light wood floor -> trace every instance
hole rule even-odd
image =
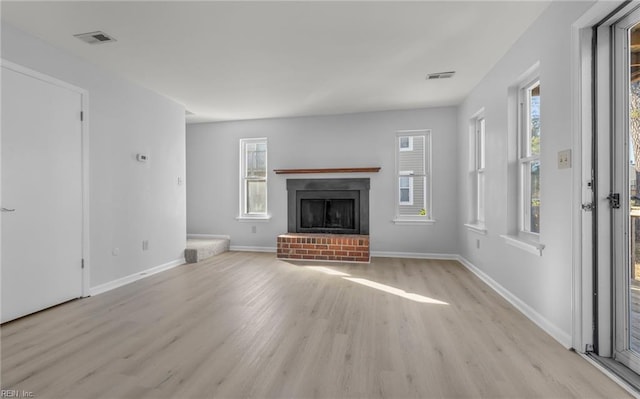
[[[273,254],[239,253],[230,252],[197,264],[185,265],[97,296],[72,302],[1,326],[2,389],[26,390],[38,398],[354,398],[623,398],[629,395],[574,352],[564,349],[457,262],[375,258],[371,264],[295,264],[276,260]]]

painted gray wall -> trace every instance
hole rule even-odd
[[[286,178],[307,177],[371,177],[370,231],[372,251],[419,254],[430,253],[457,253],[457,164],[456,107],[366,113],[332,116],[272,119],[188,125],[187,130],[187,224],[189,234],[230,234],[232,246],[240,247],[275,248],[276,236],[287,232],[287,213]],[[397,130],[432,129],[433,165],[433,216],[436,221],[433,225],[408,226],[394,224],[396,191],[395,180],[395,142]],[[267,222],[237,222],[239,204],[239,138],[268,137],[268,201],[272,219]],[[376,167],[383,167],[379,173],[364,174],[308,175],[276,175],[272,169],[297,168],[357,167]],[[252,233],[252,226],[256,227],[256,233]]]
[[[269,168],[291,168],[381,166],[381,173],[371,174],[371,234],[373,251],[404,253],[459,253],[543,318],[556,338],[566,343],[571,334],[572,240],[572,171],[556,169],[557,151],[571,148],[571,25],[592,2],[554,2],[477,86],[460,107],[366,113],[349,115],[248,121],[192,125],[187,128],[187,224],[189,233],[231,235],[235,247],[274,248],[275,236],[286,231],[286,176],[269,173],[270,222],[237,222],[238,211],[238,139],[246,137],[269,137]],[[177,186],[176,179],[184,174],[184,111],[179,105],[65,54],[3,24],[2,29],[2,57],[84,88],[90,91],[91,179],[91,246],[92,286],[179,258],[184,247],[185,219],[185,186]],[[508,117],[507,91],[522,73],[539,60],[542,92],[543,163],[541,240],[546,246],[541,258],[506,244],[500,235],[510,233],[505,212],[509,205],[507,190],[510,121]],[[395,206],[394,142],[396,130],[432,128],[433,162],[433,215],[437,222],[429,226],[406,226],[392,224]],[[483,107],[487,131],[486,210],[487,236],[480,236],[462,226],[472,218],[468,201],[472,196],[468,182],[469,158],[469,118]],[[143,167],[131,159],[138,151],[147,151],[153,159]],[[142,254],[140,241],[148,237],[152,250]],[[113,247],[122,249],[119,258],[110,255]],[[357,174],[334,177],[364,177]]]
[[[178,186],[177,179],[185,176],[185,126],[184,107],[166,98],[106,72],[98,67],[70,56],[38,39],[2,23],[2,58],[85,89],[89,92],[90,180],[89,216],[90,230],[90,286],[94,287],[150,268],[174,261],[182,257],[186,239],[186,194],[185,185]],[[145,164],[136,162],[135,154],[140,152],[149,153],[150,161]],[[142,240],[149,240],[149,251],[142,251]],[[119,256],[111,255],[114,248],[120,248]]]
[[[484,106],[486,122],[486,225],[489,232],[485,237],[460,226],[458,252],[546,320],[548,331],[565,344],[570,345],[572,310],[572,213],[576,208],[572,196],[572,169],[557,169],[557,152],[572,148],[572,94],[571,47],[571,26],[588,8],[591,3],[554,2],[516,43],[505,56],[478,85],[459,108],[458,130],[460,167],[457,179],[461,199],[461,223],[470,222],[473,216],[468,201],[473,197],[467,173],[473,166],[469,161],[469,125],[471,116]],[[505,210],[511,206],[507,188],[509,181],[508,175],[509,151],[515,152],[515,140],[509,136],[515,128],[515,120],[509,120],[507,97],[509,87],[518,82],[519,77],[538,61],[540,62],[541,99],[541,226],[540,239],[546,247],[540,257],[506,244],[501,235],[510,233]]]

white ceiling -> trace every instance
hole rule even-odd
[[[187,119],[194,122],[332,114],[451,105],[459,103],[548,5],[548,1],[390,2],[268,2],[163,1],[159,2],[97,2],[93,1],[47,2],[1,1],[2,21],[177,101],[195,114]],[[72,35],[100,30],[116,38],[116,42],[92,45],[80,41]],[[432,81],[424,79],[428,73],[456,70],[455,78]]]

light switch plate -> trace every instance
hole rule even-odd
[[[566,169],[571,168],[572,161],[571,160],[571,151],[572,150],[568,149],[567,150],[559,151],[558,154],[558,169]]]

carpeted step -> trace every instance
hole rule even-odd
[[[229,250],[230,240],[223,238],[209,238],[205,239],[197,238],[187,239],[187,247],[185,250],[185,259],[187,263],[196,263]]]

